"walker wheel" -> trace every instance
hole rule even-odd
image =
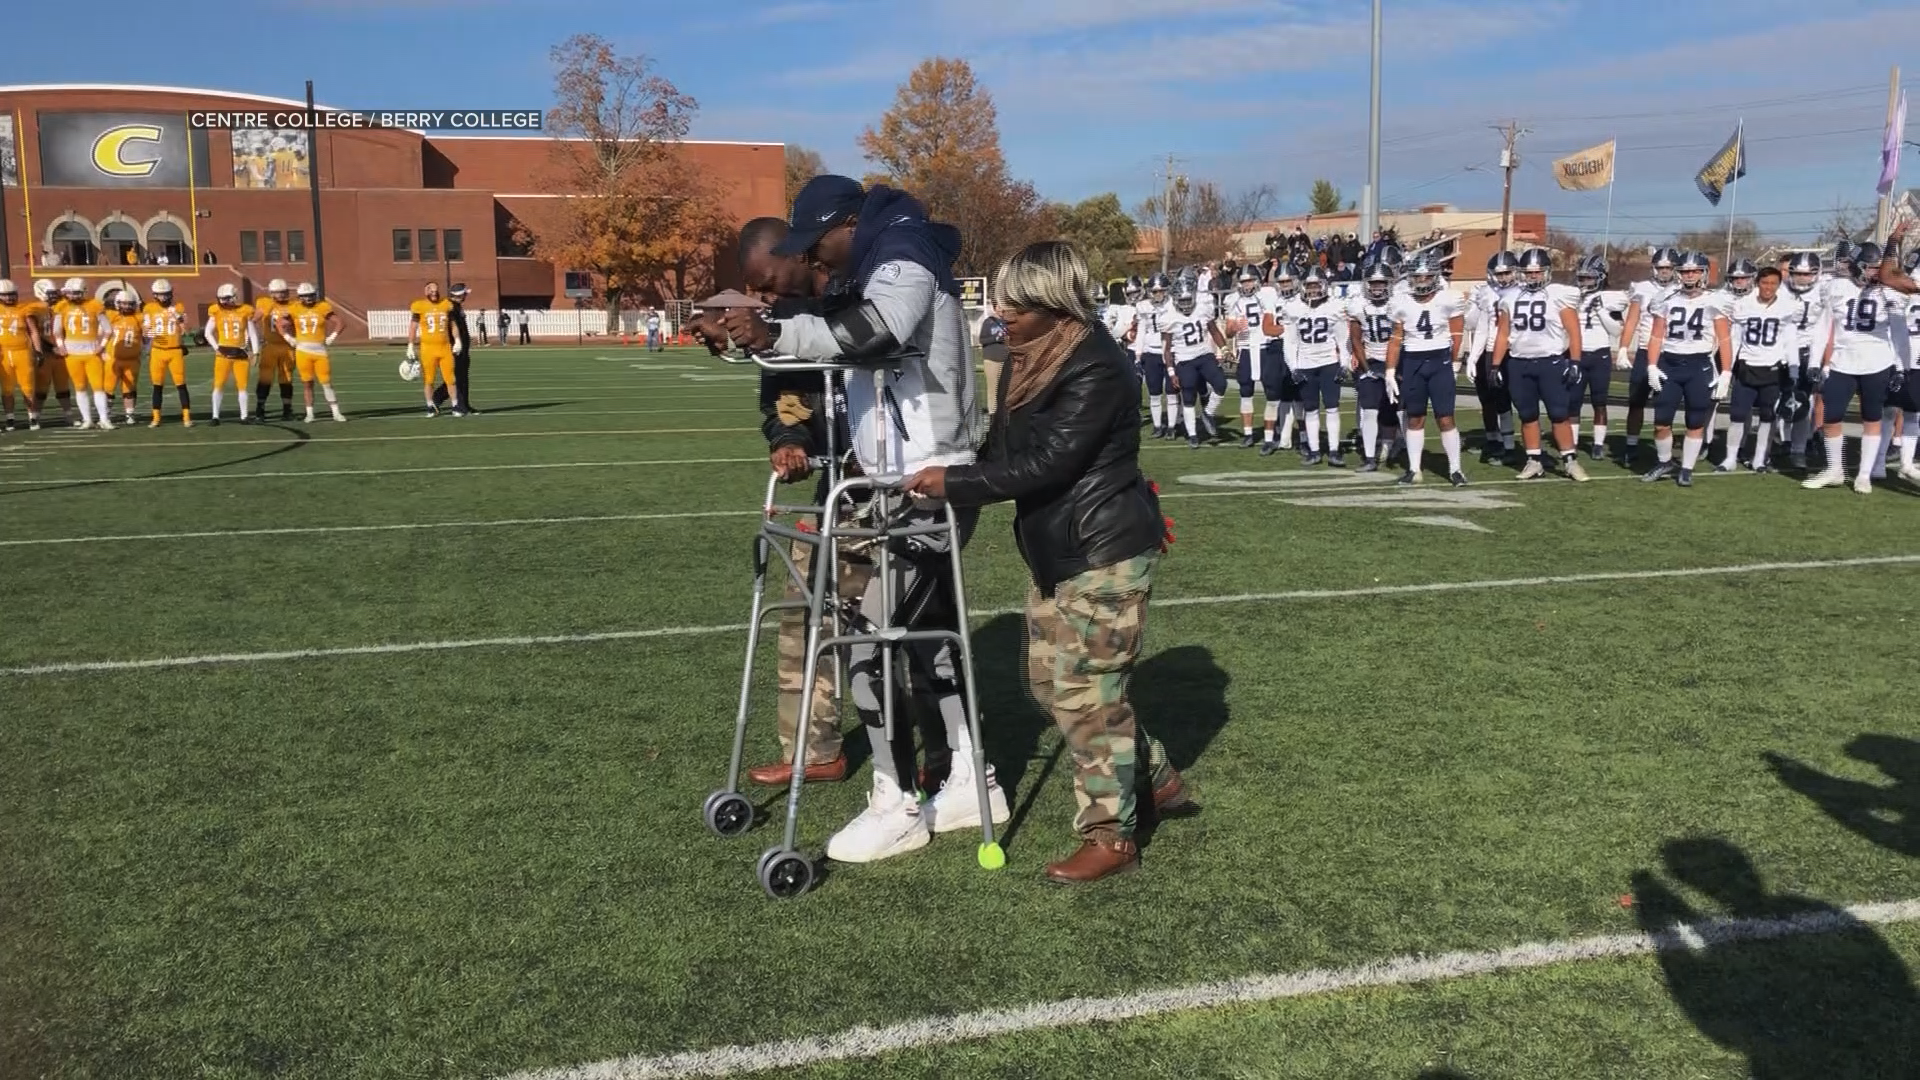
[[[793,899],[803,895],[812,888],[815,878],[815,869],[812,862],[797,852],[775,849],[762,856],[759,868],[759,880],[768,897],[778,900]]]
[[[754,811],[753,804],[738,792],[717,791],[708,796],[703,809],[706,825],[717,835],[724,838],[732,838],[743,834],[753,825]]]

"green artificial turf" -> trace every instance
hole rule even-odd
[[[1802,492],[1790,476],[1705,477],[1691,490],[1637,484],[1614,464],[1589,465],[1600,482],[1512,484],[1512,468],[1470,464],[1472,505],[1430,475],[1411,505],[1370,479],[1301,468],[1293,456],[1150,442],[1142,457],[1177,524],[1134,688],[1142,722],[1166,740],[1204,809],[1158,828],[1140,874],[1080,890],[1047,886],[1039,868],[1072,848],[1070,770],[1049,722],[1020,698],[1015,608],[1026,590],[1004,508],[989,511],[967,557],[989,755],[1015,804],[1005,871],[981,872],[966,833],[878,866],[830,867],[814,895],[775,904],[754,883],[754,859],[779,836],[778,794],[754,791],[767,815],[748,837],[721,841],[700,822],[701,801],[723,781],[745,636],[749,551],[766,472],[749,375],[680,351],[484,349],[474,365],[484,417],[426,420],[386,354],[343,358],[339,386],[351,423],[195,426],[115,431],[0,435],[0,527],[16,599],[0,632],[0,668],[285,651],[318,655],[145,669],[0,675],[0,1077],[453,1077],[819,1034],[940,1014],[1637,929],[1636,871],[1673,884],[1672,841],[1708,839],[1749,861],[1771,897],[1832,904],[1920,898],[1920,797],[1911,619],[1920,563],[1644,578],[1649,571],[1913,555],[1915,490]],[[1787,1077],[1909,1076],[1916,930],[1899,927],[1728,949],[1679,981],[1648,957],[1000,1038],[823,1067],[819,1075],[1441,1077]],[[852,783],[806,789],[800,835],[811,852],[863,805],[864,771]],[[327,649],[662,630],[659,636],[339,655]],[[772,754],[770,647],[748,745],[754,763]],[[1776,911],[1719,903],[1696,887],[1681,892],[1702,912]],[[1446,591],[1383,590],[1509,579],[1531,584]],[[1400,520],[1455,517],[1487,532]]]

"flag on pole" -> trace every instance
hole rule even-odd
[[[1616,141],[1610,140],[1603,144],[1553,160],[1553,173],[1560,187],[1566,190],[1596,190],[1612,183]]]
[[[1737,129],[1733,136],[1704,164],[1695,177],[1696,186],[1701,193],[1712,205],[1717,206],[1724,191],[1729,184],[1745,176],[1747,171],[1742,130]]]
[[[1893,116],[1890,120],[1883,139],[1882,167],[1877,187],[1878,194],[1885,196],[1890,194],[1897,180],[1900,154],[1906,117],[1907,98],[1903,90]]]

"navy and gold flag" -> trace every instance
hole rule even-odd
[[[1717,206],[1727,186],[1747,174],[1742,126],[1700,169],[1695,178],[1696,186],[1711,204]]]

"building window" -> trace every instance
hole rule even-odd
[[[281,233],[277,230],[263,232],[264,261],[268,263],[278,263],[282,261]]]
[[[94,266],[97,251],[92,232],[87,226],[71,219],[56,225],[52,232],[50,245],[58,265],[77,266]]]
[[[185,236],[179,226],[168,220],[154,222],[147,230],[146,247],[156,265],[172,265],[179,266],[190,265],[193,261]]]
[[[138,232],[132,224],[124,221],[109,221],[100,228],[100,246],[104,264],[112,266],[137,265],[140,258]]]
[[[463,261],[463,233],[461,229],[445,229],[443,237],[443,248],[446,261],[452,262]]]
[[[289,230],[286,234],[286,261],[290,263],[304,263],[306,259],[304,236],[304,230]]]
[[[392,251],[393,261],[397,263],[413,261],[412,246],[412,232],[407,229],[393,229],[392,234]]]
[[[427,229],[420,229],[418,235],[419,259],[424,262],[439,261],[437,238],[437,230]]]
[[[259,262],[259,239],[257,231],[246,230],[239,233],[240,245],[239,263],[250,264]]]

